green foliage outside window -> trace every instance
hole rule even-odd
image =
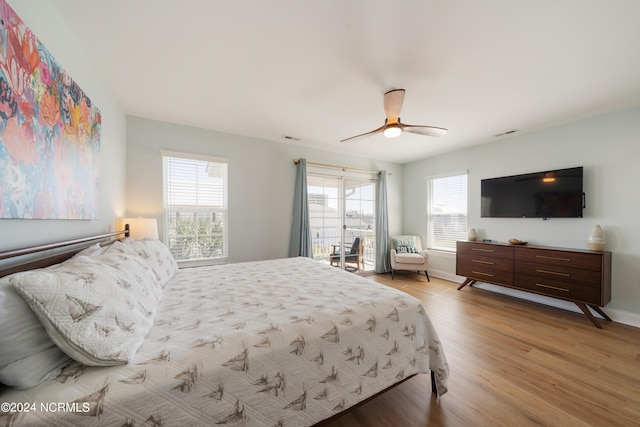
[[[219,258],[224,256],[224,236],[222,224],[214,218],[210,218],[199,216],[195,213],[186,215],[178,213],[168,219],[169,236],[171,236],[168,243],[169,249],[177,260],[186,260]]]

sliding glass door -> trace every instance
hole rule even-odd
[[[314,259],[354,272],[374,271],[375,267],[375,207],[376,181],[372,179],[362,179],[342,176],[308,173],[307,178],[310,218],[314,255]]]

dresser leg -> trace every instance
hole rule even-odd
[[[603,329],[603,328],[596,318],[593,315],[585,304],[580,302],[574,302],[583,312],[587,318],[589,318],[595,326],[601,329]]]
[[[461,290],[463,288],[468,285],[472,285],[476,283],[478,281],[473,279],[467,278],[457,289],[457,290]]]
[[[612,321],[612,319],[603,311],[601,307],[591,304],[587,305],[590,307],[604,318],[604,319],[608,321]]]

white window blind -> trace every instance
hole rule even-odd
[[[455,252],[457,240],[466,240],[467,230],[467,172],[431,178],[428,179],[428,244],[430,248]]]
[[[227,223],[228,219],[227,202],[227,177],[228,167],[226,159],[175,153],[163,152],[164,192],[164,211],[165,215],[164,228],[165,242],[177,261],[223,259],[227,258]]]

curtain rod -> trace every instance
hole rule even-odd
[[[366,173],[376,174],[380,171],[366,170],[367,169],[354,168],[345,166],[341,166],[329,164],[321,163],[307,161],[307,164],[310,165],[323,167],[339,169],[345,172],[348,171],[353,171],[357,172]],[[299,163],[299,159],[293,159],[293,163],[297,165]],[[390,176],[393,174],[388,171],[387,175]]]

